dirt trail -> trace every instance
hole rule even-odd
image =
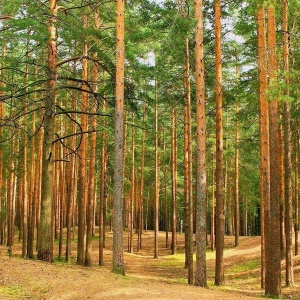
[[[107,234],[107,246],[105,250],[105,266],[101,267],[97,266],[97,243],[95,239],[94,252],[94,266],[90,268],[74,265],[68,265],[63,262],[58,262],[50,264],[37,261],[20,259],[20,248],[17,244],[13,249],[13,255],[9,259],[6,247],[0,246],[0,299],[64,299],[68,300],[103,299],[116,299],[120,300],[133,299],[180,299],[197,300],[201,299],[214,300],[261,299],[263,292],[259,287],[259,270],[255,270],[250,273],[245,274],[241,271],[238,280],[234,271],[235,265],[243,260],[246,264],[249,260],[255,261],[259,256],[259,238],[242,238],[240,248],[231,248],[232,239],[227,237],[226,244],[229,249],[225,251],[226,275],[227,287],[216,288],[212,286],[214,261],[212,254],[208,254],[208,275],[210,288],[206,289],[185,285],[187,271],[183,268],[180,255],[176,255],[176,261],[170,254],[170,250],[165,248],[164,236],[161,232],[159,259],[154,260],[151,251],[153,241],[151,232],[146,232],[143,241],[144,245],[143,250],[136,254],[125,253],[126,276],[115,275],[110,271],[111,265],[111,234]],[[300,299],[300,290],[297,286],[290,290],[285,290],[284,294],[288,297],[290,295],[295,299]],[[179,236],[179,253],[183,250],[183,236]],[[299,280],[299,272],[296,272],[296,280]],[[77,245],[74,244],[74,254]]]

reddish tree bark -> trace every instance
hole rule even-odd
[[[113,271],[118,273],[125,274],[123,254],[123,164],[124,136],[124,77],[125,55],[124,32],[124,15],[125,5],[124,0],[117,0],[116,16],[116,38],[117,42],[116,49],[116,99],[115,122],[115,148],[114,171],[114,187],[113,210]]]
[[[50,0],[50,10],[49,25],[48,29],[49,33],[48,46],[48,64],[49,76],[47,82],[47,91],[45,101],[44,124],[44,138],[43,142],[42,165],[41,208],[40,213],[38,248],[38,259],[53,262],[53,238],[52,234],[53,198],[52,190],[53,186],[53,180],[52,176],[53,172],[53,161],[52,144],[54,133],[54,121],[55,123],[54,109],[56,98],[57,68],[57,32],[55,24],[57,20],[58,0]]]
[[[267,83],[267,66],[266,47],[265,16],[264,7],[262,4],[257,11],[257,24],[258,46],[258,59],[259,81],[259,122],[260,144],[260,203],[261,235],[261,287],[265,288],[265,216],[265,210],[269,205],[270,190],[269,147],[269,127],[268,104],[266,95]]]
[[[224,212],[223,177],[223,135],[222,96],[222,58],[221,35],[221,0],[215,0],[215,54],[216,76],[216,256],[215,279],[215,285],[222,285],[225,283],[224,272],[224,234],[225,226],[224,222],[225,216]]]
[[[278,200],[280,196],[279,159],[279,151],[278,147],[279,143],[278,138],[278,113],[277,102],[274,98],[269,103],[269,125],[270,157],[270,204],[265,212],[266,228],[265,234],[266,238],[265,242],[266,252],[266,266],[265,289],[266,296],[280,297],[281,293],[281,260],[280,237],[280,209]],[[268,41],[269,81],[270,79],[269,86],[275,85],[276,79],[277,66],[276,59],[276,37],[275,14],[275,0],[268,4]]]
[[[286,259],[286,286],[292,286],[294,283],[292,242],[293,238],[293,218],[292,195],[292,168],[291,147],[292,149],[291,140],[291,105],[288,99],[284,104],[284,173],[285,216],[286,251],[285,255]],[[289,37],[288,14],[288,0],[282,0],[283,22],[282,26],[283,32],[283,61],[284,65],[285,81],[287,87],[290,82],[288,73],[289,71]],[[285,91],[285,94],[288,98],[289,94],[288,87]]]
[[[196,137],[197,147],[196,168],[197,172],[196,183],[196,260],[195,285],[205,287],[207,286],[206,255],[206,236],[207,226],[206,222],[207,196],[206,167],[206,126],[205,107],[206,103],[205,94],[205,79],[204,56],[203,7],[203,0],[195,0],[195,18],[196,22],[195,31],[195,52],[196,94],[196,111],[197,133]]]
[[[171,243],[172,254],[175,254],[177,249],[177,194],[177,140],[176,131],[177,113],[176,108],[173,108],[171,115],[171,161],[172,193],[172,227],[172,245]]]

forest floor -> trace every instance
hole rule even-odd
[[[76,257],[72,258],[72,264],[66,264],[63,259],[56,259],[53,264],[20,258],[21,245],[16,243],[9,258],[6,247],[0,245],[0,299],[48,299],[83,300],[87,299],[126,300],[142,299],[153,300],[159,299],[216,300],[241,300],[262,299],[263,291],[260,287],[260,237],[241,237],[239,246],[234,248],[234,237],[226,236],[225,241],[225,275],[226,285],[219,287],[213,286],[214,272],[214,264],[215,252],[207,251],[208,275],[208,289],[187,285],[187,271],[184,267],[184,235],[178,235],[178,250],[176,255],[171,255],[171,250],[165,247],[165,233],[161,232],[159,236],[159,259],[153,259],[153,231],[143,232],[143,249],[134,254],[124,253],[124,257],[126,268],[126,276],[111,273],[112,257],[112,234],[107,232],[106,243],[106,248],[104,252],[105,265],[101,267],[97,265],[98,253],[98,242],[95,236],[93,250],[94,263],[92,267],[85,267],[76,265]],[[283,287],[283,299],[300,299],[300,255],[294,259],[295,286],[291,288]],[[282,266],[282,283],[284,286],[284,260]],[[76,254],[76,242],[74,240],[72,253]],[[124,240],[128,239],[125,233]]]

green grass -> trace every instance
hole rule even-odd
[[[162,258],[164,259],[162,260],[155,260],[153,261],[153,265],[169,268],[167,267],[180,268],[181,268],[185,261],[185,257],[183,253],[182,255],[181,253],[179,254],[170,255]]]
[[[27,296],[23,288],[20,286],[16,284],[10,287],[8,286],[0,286],[0,296],[3,296],[8,299],[20,299],[27,298]]]
[[[240,273],[249,271],[254,270],[258,268],[260,268],[261,263],[260,259],[253,259],[255,260],[246,261],[248,262],[243,262],[240,264],[229,268],[228,271],[230,273]]]
[[[76,257],[71,257],[70,262],[70,263],[67,262],[64,254],[61,258],[58,258],[58,256],[54,256],[53,261],[55,264],[62,265],[76,265]]]
[[[163,260],[154,261],[153,264],[157,266],[166,267],[182,268],[183,265],[184,267],[185,261],[185,253],[176,253],[176,254],[163,257]],[[216,258],[215,257],[215,252],[209,251],[207,251],[206,255],[206,259],[208,260]],[[194,254],[193,259],[195,262],[196,258],[196,254]]]

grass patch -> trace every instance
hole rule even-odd
[[[185,255],[181,253],[177,253],[177,254],[160,257],[160,259],[158,260],[154,260],[152,264],[155,266],[157,266],[165,268],[180,268],[184,267],[185,259]]]
[[[247,261],[229,268],[228,271],[231,273],[240,273],[254,270],[258,268],[260,268],[261,263],[260,259],[255,259],[253,260]]]
[[[16,284],[10,287],[8,286],[0,286],[0,294],[1,296],[5,296],[5,298],[18,299],[27,298],[27,296],[23,288],[20,286]]]
[[[63,256],[60,258],[56,256],[53,258],[53,262],[56,264],[65,266],[63,265],[76,265],[77,259],[76,261],[76,257],[72,257],[71,256],[70,263],[67,262],[65,256]]]
[[[188,283],[188,282],[187,278],[177,278],[175,282],[178,284],[187,285]]]
[[[123,266],[113,266],[112,272],[116,274],[122,275],[125,276],[125,270]]]
[[[184,267],[185,261],[185,253],[175,253],[177,254],[160,257],[161,259],[153,262],[154,265],[162,267],[167,267],[165,268],[171,267],[176,268],[180,268]],[[216,258],[215,257],[215,252],[209,251],[207,251],[206,255],[206,259],[208,260]],[[195,263],[196,260],[196,255],[194,252],[193,259]]]

